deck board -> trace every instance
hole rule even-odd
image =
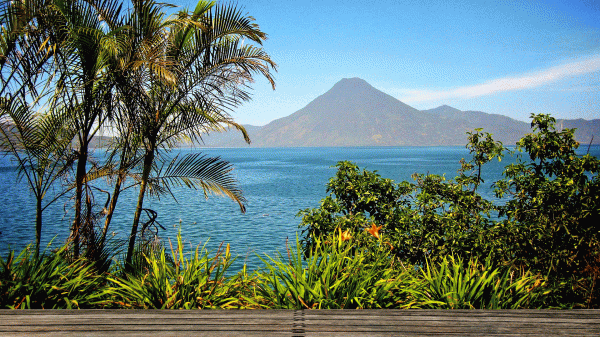
[[[600,336],[600,310],[387,310],[193,310],[185,311],[163,310],[0,310],[0,336],[142,336],[153,334],[164,336],[326,336],[540,336]]]

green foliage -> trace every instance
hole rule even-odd
[[[36,257],[28,246],[15,258],[13,250],[9,253],[6,260],[0,257],[0,307],[15,309],[63,309],[92,308],[97,298],[94,294],[102,291],[105,282],[104,278],[96,273],[92,264],[81,258],[70,263],[66,256],[64,247],[55,253],[47,254]]]
[[[598,306],[600,295],[597,284],[600,279],[600,234],[598,227],[600,220],[600,160],[590,155],[578,156],[575,152],[579,144],[574,140],[574,129],[555,130],[555,119],[547,115],[532,115],[532,126],[535,132],[527,135],[517,143],[517,153],[524,151],[528,154],[529,160],[524,160],[520,154],[515,164],[508,165],[504,172],[504,179],[496,183],[496,192],[499,197],[510,196],[509,201],[500,208],[500,215],[506,216],[505,226],[510,228],[512,235],[507,237],[505,243],[516,264],[526,266],[548,275],[560,290],[558,301],[571,300],[586,306]]]
[[[135,6],[145,9],[133,13],[132,22],[139,20],[149,24],[140,27],[129,36],[132,46],[143,59],[148,54],[145,49],[157,51],[152,61],[159,63],[160,71],[150,64],[138,68],[134,71],[129,66],[122,69],[126,74],[117,88],[125,93],[124,101],[130,100],[125,107],[125,130],[136,130],[134,135],[141,140],[144,160],[141,166],[140,189],[130,235],[126,261],[130,264],[140,221],[145,195],[152,190],[151,171],[160,161],[162,149],[171,147],[181,141],[202,141],[203,134],[221,130],[226,126],[232,126],[241,131],[248,143],[250,141],[244,128],[233,121],[227,112],[250,99],[247,83],[252,82],[255,75],[264,76],[274,88],[275,84],[270,70],[276,70],[276,65],[260,45],[267,37],[247,14],[232,4],[219,5],[214,2],[200,1],[193,12],[181,11],[175,17],[164,20],[160,5],[150,2],[142,2]],[[216,193],[227,196],[239,204],[241,212],[245,211],[245,200],[230,171],[229,164],[218,159],[203,159],[195,154],[171,161],[163,172],[160,186],[167,189],[174,183],[194,188],[201,187],[205,193]],[[148,20],[144,17],[145,11],[158,11]],[[140,64],[139,59],[133,58],[131,64]],[[138,43],[140,38],[145,44]],[[132,93],[136,99],[131,99]]]
[[[427,263],[426,267],[421,269],[420,278],[423,282],[423,288],[419,289],[417,302],[421,308],[444,309],[514,309],[535,307],[547,292],[543,278],[530,272],[519,273],[515,268],[503,267],[494,268],[489,259],[482,265],[475,257],[467,261],[458,257],[451,256],[442,258],[438,263]]]
[[[319,208],[300,211],[305,237],[302,243],[306,254],[314,248],[318,237],[331,234],[339,228],[356,237],[355,245],[363,250],[373,250],[374,245],[386,244],[392,248],[392,254],[401,261],[418,266],[444,262],[447,256],[454,256],[458,259],[469,260],[473,257],[485,258],[497,265],[515,266],[547,277],[548,285],[552,290],[544,305],[598,307],[600,295],[597,284],[600,279],[600,241],[598,227],[600,220],[600,188],[598,175],[600,160],[589,155],[579,156],[575,152],[579,144],[574,140],[574,130],[555,130],[555,119],[547,115],[532,115],[533,133],[527,135],[517,143],[517,154],[525,150],[530,160],[525,160],[519,155],[515,164],[507,165],[503,179],[495,183],[497,197],[509,198],[505,205],[497,206],[476,192],[482,181],[482,166],[496,158],[500,160],[506,150],[501,143],[494,141],[490,134],[477,130],[469,135],[468,149],[473,157],[468,161],[462,159],[457,178],[451,179],[437,175],[414,174],[414,183],[402,182],[397,184],[347,162],[338,162],[336,175],[328,182],[327,191],[330,195],[323,199]],[[364,233],[370,228],[382,228],[376,240]]]
[[[409,201],[406,196],[412,187],[408,184],[400,186],[395,185],[391,179],[383,179],[376,172],[360,171],[357,166],[346,161],[336,164],[338,170],[335,177],[331,179],[327,185],[327,191],[331,195],[322,200],[320,208],[303,210],[298,214],[303,216],[301,226],[307,227],[303,232],[303,238],[302,243],[306,253],[316,244],[315,238],[332,233],[335,229],[350,230],[356,238],[360,232],[374,222],[379,224],[395,223],[402,218],[405,211],[401,206],[408,205]]]
[[[424,265],[427,258],[438,258],[449,254],[478,255],[491,250],[482,233],[494,224],[490,219],[490,212],[494,210],[493,204],[483,198],[475,191],[481,180],[479,176],[468,176],[464,173],[474,167],[468,163],[463,162],[462,174],[455,180],[448,180],[443,176],[414,174],[415,183],[403,182],[396,184],[391,180],[383,178],[376,173],[361,169],[349,162],[341,162],[336,165],[338,171],[326,186],[330,195],[323,199],[319,208],[302,210],[299,214],[303,216],[301,227],[305,227],[303,245],[306,252],[314,246],[314,238],[320,235],[326,235],[338,228],[352,232],[354,236],[362,237],[361,246],[369,247],[372,240],[360,233],[375,224],[383,227],[384,242],[393,247],[393,254],[401,260],[411,264]],[[492,151],[501,151],[493,144]],[[479,158],[476,163],[482,163],[485,159]],[[485,152],[487,148],[478,151]],[[486,160],[492,159],[491,155]]]
[[[203,247],[198,246],[193,252],[185,254],[182,238],[178,234],[177,249],[171,248],[170,258],[164,248],[145,257],[147,270],[126,274],[123,278],[109,277],[108,280],[114,284],[106,290],[103,296],[111,298],[101,303],[107,306],[121,306],[127,308],[158,309],[195,309],[236,307],[237,299],[230,296],[230,282],[226,279],[225,275],[232,262],[228,247],[224,250],[218,250],[213,257],[209,257],[208,251]]]
[[[16,260],[11,252],[6,263],[1,259],[0,289],[2,308],[128,308],[151,309],[196,309],[217,308],[221,309],[262,308],[292,309],[409,308],[484,308],[488,309],[537,307],[544,304],[549,289],[540,276],[505,266],[493,266],[488,258],[482,265],[477,259],[463,260],[459,256],[430,261],[422,268],[405,264],[391,256],[387,245],[380,245],[368,250],[357,248],[357,239],[340,230],[328,236],[318,238],[308,257],[304,257],[300,243],[285,256],[263,258],[265,267],[249,275],[245,269],[234,275],[226,275],[232,261],[228,247],[211,256],[203,246],[185,254],[181,238],[168,255],[163,247],[157,251],[146,250],[145,265],[137,265],[142,269],[130,274],[124,272],[124,266],[119,264],[107,273],[99,275],[81,260],[70,264],[63,251],[36,261],[26,249]]]
[[[73,189],[74,208],[70,239],[74,257],[79,257],[84,250],[102,252],[120,192],[130,186],[140,186],[138,201],[134,215],[126,260],[130,263],[138,233],[143,231],[143,200],[148,193],[170,193],[173,185],[202,189],[205,196],[214,193],[226,196],[237,202],[243,212],[245,200],[228,163],[217,158],[206,158],[193,154],[169,161],[163,154],[183,141],[201,143],[205,133],[223,131],[225,127],[235,127],[249,143],[247,132],[229,116],[229,111],[250,99],[250,84],[256,76],[262,76],[275,88],[273,73],[277,66],[261,46],[267,35],[254,23],[254,19],[236,5],[200,0],[192,11],[183,10],[169,17],[167,12],[174,5],[152,1],[134,1],[123,7],[122,1],[57,0],[41,1],[4,1],[0,11],[0,147],[18,159],[20,170],[27,179],[37,199],[36,239],[38,251],[42,227],[42,212],[46,205]],[[109,144],[112,160],[98,167],[89,153],[95,138],[106,126],[116,135]],[[96,204],[91,182],[100,177],[115,178],[114,192],[108,195],[106,210]],[[104,226],[99,236],[96,226],[104,215]],[[63,188],[54,182],[66,176],[67,181]],[[133,185],[125,186],[127,178],[138,180]],[[72,167],[75,177],[64,175]]]
[[[467,163],[463,158],[461,161],[461,167],[457,180],[463,184],[472,184],[474,192],[480,184],[485,181],[481,178],[481,170],[482,166],[497,157],[500,162],[504,154],[505,148],[501,142],[495,141],[493,140],[492,135],[486,132],[482,134],[482,129],[477,128],[474,132],[467,132],[468,138],[468,142],[466,146],[473,158]],[[472,175],[468,176],[464,174],[470,170]],[[474,172],[475,168],[478,171]]]
[[[394,305],[393,297],[390,296],[390,291],[397,283],[393,277],[398,273],[395,268],[391,268],[389,256],[381,254],[374,259],[370,258],[368,253],[355,249],[352,241],[342,241],[338,235],[331,235],[325,238],[315,238],[315,244],[305,260],[299,241],[296,245],[296,249],[289,251],[287,260],[280,254],[276,257],[268,257],[263,260],[267,270],[259,273],[259,279],[265,284],[260,289],[261,296],[272,300],[271,308],[298,309],[341,309],[364,308],[386,308]]]

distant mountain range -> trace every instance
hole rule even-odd
[[[360,78],[350,78],[339,81],[331,89],[291,115],[273,121],[263,127],[245,125],[252,141],[251,146],[245,143],[240,133],[234,130],[229,132],[212,134],[204,137],[204,146],[217,147],[308,147],[331,146],[416,146],[465,145],[467,140],[466,132],[481,128],[506,145],[513,145],[525,134],[531,132],[529,123],[515,120],[505,116],[477,111],[462,111],[445,105],[429,110],[418,110],[376,89]],[[576,139],[586,145],[593,139],[593,144],[600,144],[600,119],[589,120],[578,119],[574,120],[557,120],[557,128],[577,128]]]

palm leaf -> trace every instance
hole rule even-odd
[[[150,192],[157,195],[160,193],[168,193],[175,198],[172,190],[174,186],[196,189],[202,189],[206,199],[211,194],[226,196],[238,203],[242,212],[245,212],[245,205],[246,200],[243,195],[237,181],[231,172],[233,168],[229,162],[220,159],[220,157],[207,157],[200,154],[188,154],[181,157],[176,156],[168,162],[163,162],[154,176],[149,179],[148,188]]]

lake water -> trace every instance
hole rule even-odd
[[[286,240],[294,245],[300,220],[296,215],[300,209],[318,207],[321,199],[326,196],[325,185],[335,173],[333,165],[342,160],[352,161],[360,167],[378,171],[381,176],[397,181],[410,180],[413,173],[445,174],[449,178],[455,177],[461,158],[470,158],[467,150],[463,147],[409,147],[333,148],[241,148],[178,150],[185,153],[199,151],[211,156],[220,156],[234,165],[234,172],[248,201],[246,214],[242,214],[235,202],[222,197],[212,196],[206,201],[202,192],[183,188],[175,190],[176,201],[166,196],[156,199],[146,198],[144,206],[158,211],[158,221],[167,230],[159,232],[161,237],[175,239],[179,227],[187,245],[191,247],[208,242],[207,247],[214,249],[223,242],[231,245],[232,254],[239,256],[233,268],[238,269],[244,263],[248,263],[248,268],[252,269],[262,264],[255,254],[285,252]],[[6,156],[0,159],[0,252],[4,257],[9,246],[17,250],[34,241],[35,200],[24,180],[20,183],[16,183],[16,167]],[[72,203],[66,197],[48,208],[44,215],[43,240],[45,244],[56,235],[55,242],[62,243],[67,238],[72,217]],[[112,223],[113,240],[118,243],[129,234],[133,214],[136,192],[133,188],[120,196],[117,212]],[[499,162],[495,161],[483,168],[485,182],[480,191],[485,197],[492,198],[493,194],[489,188],[493,181],[500,179],[503,167],[515,159],[508,157]],[[590,153],[600,158],[600,146],[591,146]],[[98,203],[104,203],[103,195],[98,194]],[[96,150],[96,157],[102,157],[103,151]],[[587,146],[581,146],[581,152],[587,151]]]

